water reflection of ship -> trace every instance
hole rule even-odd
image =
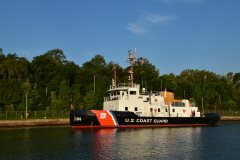
[[[78,149],[76,151],[77,153],[79,149],[80,149],[87,152],[92,151],[88,154],[83,154],[83,157],[80,157],[80,159],[112,159],[111,156],[112,154],[110,153],[113,147],[112,146],[114,143],[116,139],[115,136],[117,132],[118,129],[114,128],[109,128],[107,129],[94,129],[90,130],[86,129],[82,130],[72,130],[72,133],[73,141],[72,141],[74,148]]]
[[[170,92],[165,91],[155,92],[151,91],[147,92],[143,85],[140,89],[140,85],[134,83],[133,71],[133,67],[136,62],[136,57],[134,51],[128,51],[129,56],[128,60],[130,64],[129,75],[129,79],[128,83],[118,83],[117,78],[116,71],[114,71],[114,77],[112,80],[112,84],[108,92],[108,96],[104,97],[103,110],[72,110],[70,114],[70,123],[73,128],[115,128],[126,127],[130,128],[141,127],[152,127],[175,126],[201,126],[216,125],[220,119],[220,115],[216,113],[211,113],[201,114],[197,107],[190,103],[188,99],[176,100],[174,98],[174,94]]]

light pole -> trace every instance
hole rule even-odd
[[[205,75],[202,83],[203,83],[202,87],[203,85],[202,89],[203,87],[202,96],[202,105],[203,115],[204,113],[203,100],[205,95],[203,94],[206,92],[205,87],[206,89],[205,83],[207,76],[208,75]]]
[[[96,77],[94,73],[94,96],[95,94],[96,86],[95,82],[96,84],[95,80],[96,82]]]
[[[26,111],[25,116],[26,120],[28,117],[28,112],[27,114],[28,110],[28,102],[27,104],[28,100],[28,92],[30,91],[27,91],[26,96],[26,100],[25,113]]]
[[[184,100],[185,98],[185,88],[184,90]]]
[[[162,90],[162,78],[161,80],[161,92]]]

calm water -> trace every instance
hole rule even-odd
[[[223,159],[240,160],[240,122],[221,122],[221,126],[215,127],[195,127],[173,128],[157,128],[135,129],[112,129],[90,130],[74,130],[67,126],[63,127],[52,127],[30,128],[6,129],[0,128],[0,158],[5,160],[10,159],[27,159],[39,159],[43,160],[48,159],[58,159],[56,160],[67,159],[71,160],[80,159],[132,159],[184,159],[191,159],[198,160],[202,159],[217,160]]]

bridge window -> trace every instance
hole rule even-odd
[[[138,111],[138,109],[139,108],[135,107],[135,111]]]
[[[172,106],[183,107],[185,107],[185,103],[181,102],[172,102]]]
[[[160,108],[158,108],[158,112],[160,112]]]
[[[136,95],[136,91],[130,91],[130,95]]]
[[[125,107],[125,111],[128,111],[128,107]]]

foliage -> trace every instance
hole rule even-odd
[[[104,57],[100,55],[94,56],[91,60],[84,63],[81,67],[73,62],[67,60],[62,50],[58,49],[54,49],[33,58],[31,62],[23,57],[19,57],[14,53],[4,54],[0,47],[0,111],[24,111],[27,104],[29,111],[42,110],[68,110],[73,107],[87,109],[102,109],[103,97],[105,96],[113,77],[113,67],[117,66],[117,83],[126,83],[128,80],[128,75],[129,67],[123,68],[113,62],[106,63]],[[140,84],[142,88],[146,88],[146,91],[155,91],[166,90],[174,92],[176,99],[186,98],[192,100],[196,105],[205,107],[203,109],[220,109],[235,110],[240,109],[240,73],[234,73],[230,72],[225,75],[218,75],[212,72],[204,70],[196,70],[190,69],[182,71],[179,75],[171,74],[160,75],[159,70],[145,58],[140,57],[136,61],[134,68],[134,83]]]

